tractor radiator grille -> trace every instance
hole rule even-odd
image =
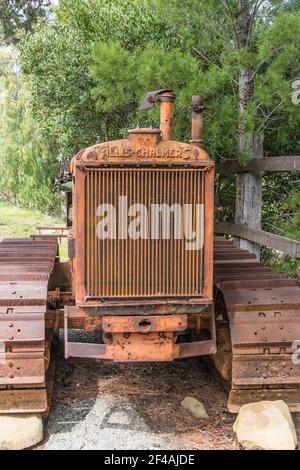
[[[153,205],[178,205],[183,208],[189,205],[192,216],[192,228],[195,229],[197,214],[196,204],[203,207],[205,203],[204,199],[205,169],[179,168],[114,168],[87,169],[85,190],[86,204],[86,225],[85,229],[86,251],[85,275],[87,292],[89,297],[114,298],[158,297],[201,296],[203,291],[203,278],[204,248],[187,250],[186,245],[188,241],[186,237],[179,238],[174,233],[175,213],[170,209],[170,216],[163,219],[160,212],[159,239],[155,230],[152,215]],[[110,204],[116,209],[109,212],[110,216],[115,216],[115,224],[110,225],[110,238],[99,238],[99,223],[109,214],[98,208],[104,204]],[[142,204],[148,211],[139,211],[125,220],[120,214],[125,214],[126,208],[131,211],[134,204]],[[127,235],[132,222],[136,232],[141,231],[141,238],[135,239]],[[183,212],[177,219],[181,225],[184,234],[186,217]],[[144,222],[142,231],[138,222],[137,215]],[[120,210],[120,196],[123,202],[123,211]],[[164,239],[160,239],[165,226]]]

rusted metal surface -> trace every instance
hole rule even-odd
[[[194,297],[188,298],[189,297],[166,298],[162,297],[160,298],[150,298],[146,299],[142,298],[138,299],[121,299],[123,300],[115,299],[111,300],[107,299],[99,299],[101,300],[87,298],[83,301],[79,301],[75,304],[79,307],[85,307],[98,308],[104,312],[102,313],[107,313],[113,309],[117,310],[119,314],[125,313],[128,308],[136,307],[143,312],[150,308],[163,314],[174,313],[181,307],[180,313],[183,313],[195,307],[199,308],[214,303],[212,299]]]
[[[75,179],[74,218],[75,256],[73,264],[73,276],[77,303],[95,297],[110,299],[117,297],[129,300],[130,297],[154,297],[187,295],[212,297],[209,277],[212,272],[212,242],[213,222],[210,216],[213,203],[213,165],[204,151],[194,146],[164,140],[156,129],[139,129],[130,132],[126,140],[97,145],[80,153],[73,161],[73,168]],[[181,248],[177,240],[148,241],[142,240],[98,240],[95,233],[96,219],[94,212],[102,200],[115,202],[117,197],[127,195],[131,201],[138,202],[138,195],[145,203],[174,202],[181,198],[183,202],[188,199],[193,200],[195,196],[205,204],[206,237],[205,257],[198,252],[194,261],[182,256]],[[200,278],[204,271],[208,274],[208,280],[202,293]],[[180,279],[185,273],[194,279],[194,284]],[[153,267],[160,271],[156,286],[152,279],[156,273]],[[186,190],[188,185],[194,188],[192,194]],[[176,261],[176,249],[181,257]],[[156,164],[155,168],[149,168],[149,164]],[[198,184],[202,180],[202,192]],[[201,258],[204,265],[201,269]]]
[[[35,353],[31,352],[21,353],[12,353],[7,352],[0,354],[0,385],[32,384],[43,383],[45,379],[44,358],[44,353]]]
[[[286,399],[294,411],[300,411],[300,379],[299,366],[293,362],[293,342],[300,339],[300,289],[298,281],[289,279],[285,275],[272,273],[270,269],[257,262],[249,263],[248,252],[241,253],[230,241],[223,241],[218,237],[215,242],[215,284],[218,292],[223,297],[217,297],[217,312],[223,313],[223,323],[228,321],[228,326],[230,330],[230,340],[227,341],[225,350],[231,352],[223,355],[224,360],[231,356],[231,391],[229,396],[228,409],[236,413],[241,405],[250,401],[256,401],[260,399]],[[214,363],[224,364],[220,359],[220,353]],[[222,265],[218,264],[218,260],[226,261],[226,257],[228,262]],[[236,256],[235,263],[232,262],[233,254],[236,250]]]
[[[214,167],[212,167],[207,170],[207,175],[205,179],[205,194],[204,198],[205,212],[204,240],[204,285],[203,289],[204,297],[208,299],[213,298],[213,273],[214,251],[213,247],[214,225],[214,218],[212,215],[214,212]]]
[[[47,408],[47,400],[45,386],[45,372],[47,368],[49,359],[49,334],[46,335],[45,318],[47,306],[48,286],[49,277],[54,265],[57,254],[57,240],[33,239],[6,239],[0,242],[0,384],[0,413],[19,413],[44,412]]]
[[[111,169],[96,169],[87,171],[86,188],[86,290],[89,297],[119,298],[142,297],[176,297],[180,296],[191,297],[202,297],[203,291],[204,252],[209,255],[205,242],[203,249],[191,251],[185,249],[186,239],[174,239],[174,220],[170,214],[171,226],[169,239],[152,239],[151,238],[134,240],[130,238],[122,240],[118,238],[102,240],[98,238],[96,232],[99,219],[95,216],[98,205],[106,203],[118,207],[119,198],[126,194],[128,208],[134,204],[142,204],[150,208],[151,204],[166,204],[170,207],[178,203],[182,208],[184,204],[196,205],[205,203],[205,172],[201,169],[197,170],[183,169],[144,169],[140,168],[126,169]]]
[[[7,341],[11,344],[15,342],[22,342],[27,340],[40,342],[44,340],[44,314],[25,314],[19,315],[21,314],[9,314],[9,323],[7,320],[7,314],[3,315],[0,314],[0,337],[2,341]]]
[[[9,303],[10,306],[20,305],[24,304],[25,305],[29,303],[33,305],[43,305],[45,302],[45,298],[47,298],[47,283],[41,282],[12,281],[10,282],[4,282],[0,283],[0,305],[3,306]]]
[[[141,110],[145,110],[154,107],[155,103],[159,100],[160,95],[163,94],[172,92],[172,90],[170,89],[159,89],[161,90],[157,90],[149,92],[148,92],[140,105],[139,109]]]
[[[27,413],[44,413],[47,408],[47,396],[45,388],[37,389],[31,388],[28,389],[0,390],[0,414]]]
[[[102,326],[104,333],[117,333],[121,332],[124,333],[131,332],[148,333],[158,331],[162,332],[183,331],[187,328],[187,319],[186,315],[179,315],[175,316],[132,316],[128,317],[106,316],[103,319]]]
[[[173,112],[175,96],[171,89],[165,89],[149,92],[146,96],[140,106],[140,109],[143,110],[148,109],[154,106],[155,102],[159,101],[160,105],[160,129],[164,138],[171,140],[173,136]]]
[[[174,359],[176,350],[174,346],[176,335],[174,332],[154,332],[146,334],[137,333],[127,334],[119,333],[113,334],[111,344],[107,344],[106,347],[108,356],[112,357],[114,361],[120,362],[143,361],[169,361]]]
[[[299,398],[300,394],[300,388],[294,388],[262,389],[257,388],[253,390],[249,389],[243,390],[231,390],[229,395],[228,404],[228,409],[233,413],[238,413],[241,406],[247,403],[250,403],[267,400],[269,401],[280,400],[284,400],[288,405],[291,412],[300,412]]]
[[[205,317],[204,310],[213,304],[213,244],[214,166],[208,155],[201,147],[201,121],[203,108],[198,96],[194,98],[193,111],[195,119],[192,138],[195,144],[186,144],[172,140],[174,94],[169,90],[159,90],[147,95],[143,108],[151,107],[157,100],[160,104],[160,129],[131,129],[125,139],[96,145],[79,152],[72,162],[74,204],[73,209],[74,226],[70,233],[73,294],[76,302],[76,307],[67,307],[65,318],[65,332],[66,356],[109,358],[122,361],[139,360],[171,360],[175,358],[212,353],[215,349],[214,314],[211,308]],[[124,220],[116,219],[118,236],[100,238],[97,233],[100,218],[97,210],[101,203],[118,208],[119,198],[126,196],[127,207],[141,203],[150,215],[152,204],[170,207],[176,204],[181,207],[188,204],[195,210],[196,204],[203,206],[203,218],[202,235],[204,243],[199,250],[186,250],[184,237],[178,238],[174,236],[175,215],[170,213],[170,236],[146,237],[133,238],[119,235],[124,228]],[[103,328],[105,345],[77,344],[68,343],[67,335],[68,327],[75,323],[89,330]],[[178,335],[190,329],[207,331],[205,338],[188,342],[178,341]],[[186,318],[183,326],[178,324],[178,318]],[[196,215],[193,211],[192,220],[195,225]]]
[[[291,355],[279,353],[281,354],[272,353],[274,354],[246,354],[238,355],[234,354],[233,359],[233,370],[235,370],[234,382],[236,387],[243,386],[251,388],[252,385],[256,386],[268,384],[268,386],[273,385],[299,385],[299,369],[298,365],[294,364],[291,359]]]
[[[192,96],[192,119],[191,138],[190,142],[191,144],[199,146],[200,148],[204,148],[203,133],[203,112],[204,108],[203,103],[203,97],[198,95]]]
[[[182,358],[185,357],[202,356],[213,354],[215,354],[217,349],[216,348],[216,344],[215,340],[204,340],[202,341],[197,341],[186,343],[181,343],[177,345],[179,351],[178,352],[178,357]]]
[[[200,316],[202,307],[212,304],[213,222],[213,183],[214,177],[213,164],[198,142],[192,145],[172,141],[172,127],[174,94],[168,90],[161,90],[147,96],[147,107],[159,100],[161,110],[160,129],[137,129],[129,131],[127,139],[96,145],[81,152],[73,159],[72,166],[74,181],[74,229],[70,233],[70,238],[75,240],[72,261],[72,274],[76,304],[79,312],[65,316],[66,355],[74,355],[111,358],[115,360],[171,360],[177,357],[211,353],[215,347],[212,315],[202,324],[197,315],[193,325],[204,325],[211,330],[211,340],[177,344],[177,332],[187,329],[187,320],[182,327],[177,325],[178,314],[189,314],[193,300]],[[184,250],[184,240],[175,237],[172,229],[176,221],[171,219],[171,237],[163,238],[160,232],[158,238],[151,237],[134,239],[119,237],[102,240],[96,236],[97,224],[97,209],[100,204],[110,204],[117,208],[119,197],[127,196],[127,205],[141,204],[149,210],[151,204],[184,206],[189,203],[193,208],[197,204],[204,207],[204,247],[198,250]],[[89,329],[103,327],[106,346],[67,344],[68,320],[80,322],[80,312],[85,311],[83,326]],[[93,320],[86,313],[87,308],[100,309]],[[108,323],[107,315],[111,315],[112,331],[106,331]],[[152,319],[145,318],[150,312]],[[194,108],[195,113],[202,110]]]
[[[137,314],[130,316],[108,316],[92,317],[85,312],[86,317],[93,319],[96,325],[99,320],[101,325],[105,344],[79,343],[69,342],[68,337],[69,321],[84,314],[81,308],[76,312],[76,307],[66,306],[65,311],[64,331],[65,337],[65,357],[87,357],[97,359],[109,359],[116,362],[157,361],[171,361],[178,358],[212,354],[216,352],[216,348],[213,309],[208,310],[204,313],[206,322],[205,327],[211,330],[211,339],[207,340],[187,342],[177,342],[179,332],[184,332],[188,326],[188,315],[166,315],[162,316],[156,315],[141,316]],[[196,315],[196,320],[200,315]]]
[[[175,95],[171,92],[165,92],[160,95],[159,99],[160,103],[160,129],[164,138],[172,141],[173,135],[173,112]]]
[[[176,338],[172,332],[164,333],[149,333],[145,334],[137,333],[117,333],[112,336],[112,342],[108,344],[84,343],[79,343],[65,342],[65,357],[91,358],[98,359],[109,359],[118,362],[155,362],[170,361],[180,358],[214,354],[216,351],[216,344],[214,340],[208,340],[185,343],[175,344]]]

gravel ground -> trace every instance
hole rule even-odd
[[[61,357],[57,358],[51,411],[46,426],[46,437],[38,449],[104,449],[108,450],[119,449],[133,450],[144,449],[239,449],[232,427],[235,416],[226,412],[226,394],[214,378],[204,363],[198,357],[169,363],[116,364],[106,361],[101,361],[73,359],[66,361]],[[187,396],[193,396],[203,403],[209,415],[209,420],[197,420],[181,407],[181,401]],[[73,367],[70,384],[65,387],[63,377]],[[300,415],[294,415],[294,418],[300,438]]]

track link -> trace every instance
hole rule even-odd
[[[300,339],[300,290],[298,281],[290,279],[285,275],[276,273],[256,260],[255,255],[234,246],[232,242],[216,236],[214,243],[214,278],[216,301],[218,340],[218,352],[213,360],[223,378],[230,386],[228,410],[236,413],[244,403],[266,399],[283,399],[289,404],[291,411],[300,411],[300,367],[293,359],[293,342]]]
[[[53,269],[57,253],[57,240],[48,240],[40,238],[22,238],[18,239],[5,239],[0,242],[0,413],[18,413],[47,412],[47,397],[45,379],[45,375],[49,362],[49,351],[52,331],[47,329],[45,320],[47,309],[48,286],[50,275]]]

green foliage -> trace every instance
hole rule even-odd
[[[282,225],[284,229],[286,236],[290,238],[299,239],[300,241],[300,185],[298,180],[297,187],[294,186],[290,193],[288,198],[283,206],[285,210],[287,215],[286,220]]]
[[[143,48],[138,48],[133,51],[128,51],[118,42],[103,43],[99,42],[93,48],[93,64],[90,68],[92,78],[96,84],[91,92],[96,101],[98,110],[103,113],[111,112],[121,117],[127,109],[127,120],[129,126],[140,125],[155,125],[159,122],[158,109],[151,110],[146,113],[137,110],[138,104],[150,89],[173,88],[176,92],[175,136],[179,139],[188,138],[189,128],[185,125],[190,113],[189,108],[192,92],[200,79],[197,61],[192,56],[177,49],[173,49],[167,52],[164,47],[150,43]]]
[[[51,190],[58,168],[45,143],[39,137],[33,125],[28,104],[28,91],[21,78],[17,64],[18,58],[13,52],[3,51],[0,57],[1,74],[0,79],[0,91],[1,95],[0,110],[0,193],[15,202],[30,207],[36,207],[42,210],[53,210],[57,201]]]
[[[129,125],[128,115],[137,103],[126,100],[125,106],[123,95],[118,109],[109,108],[110,98],[109,94],[117,93],[116,85],[125,73],[128,65],[124,58],[117,57],[118,51],[110,58],[108,54],[113,53],[112,43],[119,43],[120,47],[128,51],[127,59],[135,47],[143,48],[150,41],[157,42],[161,36],[165,37],[165,46],[168,42],[168,35],[163,26],[149,10],[145,10],[138,2],[110,0],[92,0],[88,2],[77,0],[62,0],[54,21],[47,24],[42,23],[38,26],[34,35],[25,35],[20,46],[22,57],[22,68],[29,82],[32,100],[32,109],[34,118],[38,124],[40,131],[57,150],[58,157],[62,160],[68,158],[82,147],[89,145],[100,139],[107,140],[122,135],[122,129]],[[98,104],[92,91],[95,86],[94,81],[90,74],[90,68],[92,64],[92,50],[94,42],[100,42],[106,44],[99,53],[103,53],[102,67],[107,70],[117,60],[107,79],[107,83],[102,85],[108,95],[103,97],[108,106]],[[127,76],[133,89],[134,84],[128,71]]]
[[[0,39],[7,44],[14,44],[18,42],[19,36],[19,30],[32,31],[33,24],[40,18],[43,18],[47,13],[48,8],[51,4],[51,1],[43,0],[1,0],[0,5]]]
[[[260,73],[256,75],[255,90],[256,107],[260,107],[260,115],[268,117],[260,120],[260,128],[265,134],[265,148],[267,153],[272,155],[289,154],[300,154],[300,106],[293,103],[291,96],[293,91],[292,86],[293,81],[300,77],[300,63],[299,59],[300,41],[300,8],[299,10],[279,15],[269,27],[261,32],[258,51],[258,66],[260,66]]]
[[[215,160],[224,160],[238,157],[238,125],[244,124],[246,131],[263,132],[265,144],[264,153],[268,155],[300,154],[300,105],[296,106],[291,98],[293,80],[300,79],[299,61],[300,39],[300,0],[269,0],[263,1],[249,0],[248,4],[253,14],[248,47],[243,47],[238,37],[236,20],[239,15],[239,2],[235,0],[185,0],[137,0],[61,0],[51,21],[41,21],[35,28],[34,34],[24,34],[20,44],[22,70],[26,81],[26,118],[34,130],[32,134],[44,150],[38,154],[40,164],[52,185],[54,170],[60,161],[67,159],[81,148],[92,144],[97,140],[103,141],[124,137],[126,128],[138,125],[158,125],[158,110],[138,111],[138,104],[146,92],[159,88],[173,88],[177,94],[175,117],[175,139],[188,141],[189,137],[191,94],[203,94],[205,98],[205,140],[208,151]],[[298,200],[299,191],[295,175],[269,174],[264,177],[263,198],[263,220],[265,229],[299,238]],[[243,67],[251,67],[253,91],[250,101],[241,121],[239,114],[239,74]],[[232,221],[234,205],[234,177],[225,177],[220,182],[221,203],[227,207],[223,217]],[[13,178],[19,178],[15,170]],[[288,211],[285,204],[292,208]]]
[[[134,104],[147,90],[162,86],[172,86],[178,94],[175,121],[177,131],[176,138],[188,139],[187,125],[188,111],[191,95],[196,92],[203,93],[208,110],[205,117],[205,138],[208,150],[214,159],[223,159],[232,158],[237,155],[238,148],[237,131],[239,123],[238,108],[238,80],[241,67],[249,66],[253,69],[254,95],[243,117],[247,131],[265,132],[265,151],[267,155],[292,152],[297,152],[299,148],[299,110],[291,101],[291,81],[297,77],[299,72],[298,52],[299,48],[299,14],[288,12],[290,4],[276,1],[262,3],[261,10],[254,19],[251,49],[240,49],[236,39],[235,18],[238,12],[237,0],[222,3],[211,0],[207,2],[170,0],[169,3],[158,1],[145,1],[146,8],[150,6],[169,33],[168,42],[163,35],[159,42],[153,43],[146,48],[136,47],[127,54],[125,45],[122,50],[116,41],[113,52],[113,45],[100,41],[94,46],[92,76],[96,84],[93,95],[97,101],[98,110],[107,102],[112,109],[118,109],[118,103],[122,103],[122,113],[127,102]],[[182,69],[191,71],[182,81]],[[140,118],[136,117],[134,122],[144,121]],[[254,9],[255,2],[248,1]],[[222,19],[222,28],[218,27]],[[127,112],[132,114],[129,106]],[[300,3],[293,2],[295,7]],[[283,33],[288,28],[288,34]]]
[[[41,131],[57,150],[60,159],[64,159],[82,147],[94,142],[123,136],[125,128],[133,124],[157,123],[157,113],[137,113],[138,102],[148,90],[163,87],[173,87],[177,93],[176,124],[176,138],[188,139],[187,123],[191,94],[202,93],[205,97],[207,108],[205,127],[207,148],[215,159],[233,158],[237,153],[238,105],[238,77],[240,68],[249,65],[253,68],[254,96],[244,115],[246,130],[265,131],[266,153],[273,154],[297,150],[299,143],[299,111],[291,102],[291,80],[297,78],[299,63],[297,54],[299,49],[299,13],[289,11],[291,2],[262,2],[261,8],[254,20],[251,49],[240,49],[236,39],[235,21],[238,5],[236,0],[221,3],[213,0],[207,2],[170,0],[167,4],[159,0],[145,1],[93,0],[86,2],[79,0],[62,0],[53,21],[39,26],[34,35],[26,35],[21,45],[23,70],[29,81],[32,100],[33,115]],[[298,8],[300,2],[294,1],[294,9]],[[253,8],[256,2],[249,0]]]

